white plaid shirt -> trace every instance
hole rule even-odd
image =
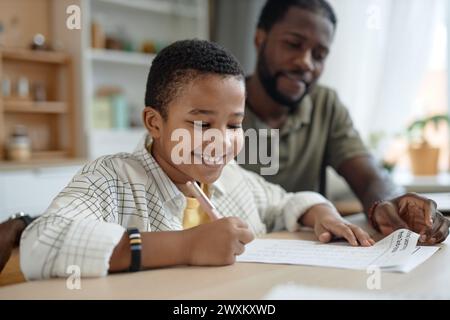
[[[80,266],[81,276],[105,276],[108,271],[111,254],[128,227],[136,227],[141,231],[157,231],[182,230],[183,215],[186,204],[186,198],[164,172],[146,148],[150,140],[148,136],[139,145],[133,154],[122,153],[101,157],[83,167],[72,180],[57,196],[43,215],[28,226],[21,238],[20,253],[21,268],[27,279],[37,279],[53,277],[67,277],[67,268],[72,265]],[[234,161],[224,167],[221,177],[211,187],[211,200],[223,216],[238,216],[247,222],[256,235],[283,229],[294,231],[298,228],[297,219],[313,205],[329,202],[319,194],[311,192],[288,193],[278,186],[267,182],[261,177],[238,166]]]

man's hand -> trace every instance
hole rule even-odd
[[[377,205],[373,213],[373,219],[382,233],[387,235],[400,228],[407,228],[421,235],[419,241],[425,244],[433,244],[441,242],[445,240],[449,233],[450,221],[441,214],[436,208],[436,203],[432,200],[414,193],[408,193],[388,201],[384,201]]]
[[[352,246],[356,246],[360,245],[365,246],[371,246],[376,242],[371,238],[369,234],[359,227],[348,222],[340,216],[338,212],[332,207],[328,205],[316,205],[309,209],[303,216],[301,220],[301,224],[313,227],[316,235],[320,241],[326,243],[332,240],[333,237],[345,238]]]
[[[242,254],[245,249],[244,245],[250,242],[255,238],[253,232],[249,229],[248,224],[239,218],[235,217],[224,218],[189,229],[185,230],[187,237],[189,251],[188,254],[188,263],[191,265],[226,265],[233,264],[237,255]]]
[[[19,239],[22,232],[25,227],[24,221],[18,220],[9,220],[0,224],[0,273],[8,261],[10,257],[13,248],[18,245],[17,240]]]

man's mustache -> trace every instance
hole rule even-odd
[[[300,71],[279,71],[275,74],[275,78],[277,79],[282,76],[286,76],[295,80],[304,82],[307,87],[308,87],[311,85],[313,78],[312,80],[312,76],[309,76],[308,73],[307,73]]]

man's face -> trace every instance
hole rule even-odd
[[[170,171],[172,174],[171,178],[179,183],[192,180],[204,183],[211,183],[218,179],[225,165],[237,155],[243,146],[243,136],[242,123],[244,115],[245,101],[245,85],[243,80],[232,76],[223,77],[218,75],[204,75],[194,80],[185,88],[178,95],[168,106],[168,117],[161,122],[160,136],[154,139],[152,152],[159,154],[156,158],[166,172]],[[186,147],[181,152],[180,145],[181,140]],[[180,164],[179,161],[181,157],[188,160]]]
[[[273,25],[268,32],[258,29],[256,39],[258,54],[257,73],[268,95],[276,102],[290,108],[295,108],[323,72],[324,64],[330,48],[334,33],[334,26],[327,17],[292,6],[286,13],[283,19]]]

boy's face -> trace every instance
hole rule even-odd
[[[210,184],[219,178],[224,166],[238,154],[243,145],[243,136],[242,123],[244,115],[245,99],[245,88],[244,81],[233,76],[207,75],[201,75],[186,85],[167,107],[167,119],[163,119],[161,115],[152,108],[145,108],[144,115],[144,121],[153,138],[152,154],[169,177],[176,183],[180,184],[192,180]]]

